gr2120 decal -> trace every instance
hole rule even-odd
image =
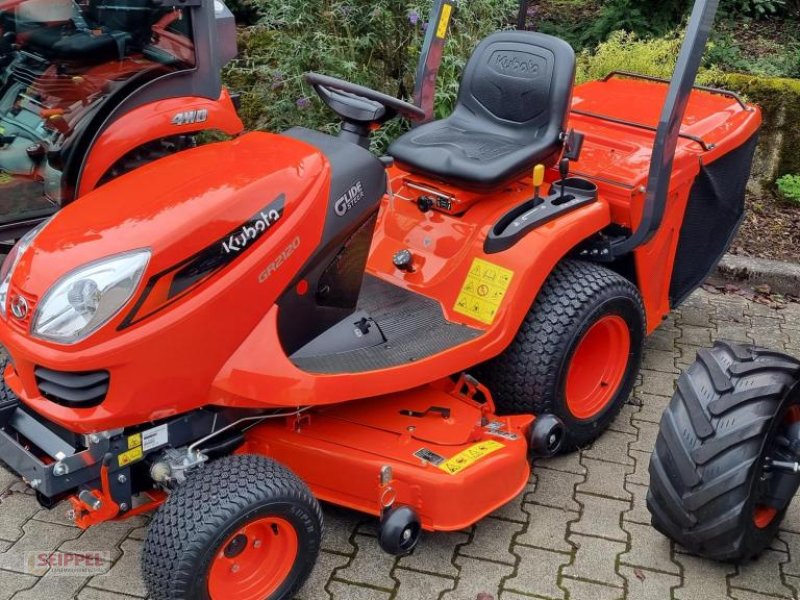
[[[150,278],[141,297],[118,328],[122,330],[148,317],[173,303],[216,273],[242,257],[276,226],[284,217],[286,194],[282,194],[249,219],[219,239],[191,257]]]

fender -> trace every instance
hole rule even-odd
[[[396,367],[356,374],[311,374],[298,369],[282,352],[274,352],[268,362],[261,358],[263,347],[279,348],[276,305],[268,312],[216,377],[208,402],[222,406],[246,407],[323,405],[376,396],[414,387],[447,377],[500,354],[513,340],[522,322],[548,276],[559,262],[579,245],[611,223],[609,197],[615,195],[614,189],[602,190],[598,201],[575,211],[532,232],[511,248],[501,253],[484,255],[483,245],[490,227],[511,207],[528,199],[531,193],[530,186],[524,182],[476,205],[459,218],[433,212],[422,214],[415,203],[401,200],[409,195],[403,186],[404,174],[394,172],[394,199],[386,197],[383,203],[367,268],[368,273],[440,302],[447,320],[472,326],[480,333],[473,339],[439,354]],[[456,302],[476,257],[513,272],[511,283],[492,323],[486,324],[455,311]],[[393,266],[392,257],[401,248],[409,248],[415,257],[415,272],[401,272]]]
[[[151,141],[200,131],[219,130],[228,135],[237,135],[243,131],[244,126],[237,113],[230,94],[227,89],[223,89],[220,99],[214,101],[198,97],[174,98],[151,103],[137,108],[118,119],[100,135],[90,150],[81,170],[77,197],[82,196],[95,188],[105,173],[121,158],[129,152]],[[205,118],[202,122],[185,121],[180,117],[192,111],[207,111]]]

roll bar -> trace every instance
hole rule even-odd
[[[649,241],[661,226],[667,203],[676,149],[683,119],[719,5],[719,0],[696,0],[689,23],[686,35],[670,85],[658,126],[652,153],[642,218],[638,227],[630,236],[612,241],[605,257],[611,260],[628,253]]]
[[[451,17],[455,4],[455,0],[434,0],[415,77],[414,104],[423,110],[427,116],[420,123],[432,120],[434,115],[436,80],[441,63]]]

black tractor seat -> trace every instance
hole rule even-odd
[[[576,61],[574,50],[564,41],[541,33],[518,31],[504,31],[489,35],[474,51],[463,73],[457,104],[451,116],[422,125],[403,135],[390,146],[388,153],[407,169],[455,184],[489,188],[497,187],[541,162],[549,166],[557,161],[563,146],[561,135],[565,131],[575,79]]]

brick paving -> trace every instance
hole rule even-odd
[[[648,480],[647,467],[660,415],[670,396],[679,370],[694,360],[695,351],[719,338],[754,342],[800,355],[800,304],[777,310],[731,295],[716,295],[700,290],[649,339],[641,379],[633,398],[607,433],[591,447],[579,453],[536,463],[528,488],[518,499],[472,528],[458,533],[426,535],[413,556],[390,558],[378,549],[374,519],[328,506],[322,556],[310,580],[297,598],[301,600],[477,600],[565,599],[570,600],[692,600],[797,598],[800,587],[800,507],[793,505],[772,548],[758,560],[743,566],[717,564],[693,557],[651,529],[645,503]],[[146,596],[137,568],[147,519],[105,524],[83,533],[66,522],[64,505],[52,511],[40,510],[33,496],[0,467],[0,598],[43,600],[132,600]],[[109,551],[109,561],[103,574],[90,577],[27,573],[23,553],[34,550],[42,552],[88,550]]]

